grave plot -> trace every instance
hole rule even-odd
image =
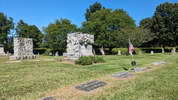
[[[134,75],[135,74],[132,74],[128,72],[118,72],[120,73],[116,73],[112,75],[113,77],[122,78],[127,78]]]
[[[142,72],[147,70],[151,68],[149,67],[145,67],[141,68],[137,67],[136,68],[132,68],[131,71],[136,72]]]
[[[168,62],[163,61],[160,61],[152,63],[152,65],[158,66],[159,65],[167,63]]]
[[[82,91],[88,92],[93,90],[104,86],[108,84],[107,83],[97,80],[93,81],[92,81],[85,84],[79,85],[81,86],[76,86],[75,88]]]

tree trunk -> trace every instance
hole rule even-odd
[[[112,49],[114,48],[110,47],[109,48],[109,54],[112,54]]]

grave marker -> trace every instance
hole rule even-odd
[[[127,78],[134,75],[135,74],[132,74],[128,72],[118,72],[120,73],[116,73],[111,76],[115,77],[122,78]]]
[[[48,97],[44,98],[39,100],[58,100],[56,98],[52,97]]]
[[[132,68],[131,71],[138,72],[146,71],[147,70],[151,68],[149,67],[145,67],[141,68],[137,67],[136,68]]]
[[[93,81],[92,81],[85,84],[79,85],[81,86],[76,86],[75,88],[82,91],[88,92],[93,90],[104,86],[108,84],[107,83],[97,80]]]

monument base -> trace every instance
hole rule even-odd
[[[19,60],[32,59],[36,59],[37,58],[36,55],[25,55],[23,56],[10,56],[9,59],[12,60]]]
[[[4,53],[0,53],[0,57],[8,57],[8,55]]]

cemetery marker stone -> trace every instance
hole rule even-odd
[[[121,51],[119,49],[118,51],[118,55],[121,55]]]
[[[118,72],[120,73],[116,73],[112,75],[113,77],[122,78],[127,78],[134,75],[135,74],[132,74],[128,72]]]
[[[162,53],[165,53],[164,48],[162,48]]]
[[[172,55],[176,54],[176,48],[174,47],[171,52],[171,54],[174,54]]]
[[[4,57],[9,56],[5,54],[4,49],[4,45],[2,44],[0,44],[0,57]]]
[[[79,33],[71,33],[67,35],[67,53],[64,53],[63,55],[65,58],[65,60],[77,60],[79,57],[84,56],[89,56],[93,55],[92,49],[92,45],[94,42],[94,35],[89,34],[85,34],[81,33],[77,32]]]
[[[154,54],[153,50],[152,52],[151,50],[151,54]]]
[[[33,53],[33,42],[31,38],[14,38],[14,55],[12,56],[10,56],[10,60],[16,60],[31,59],[35,59],[36,57]]]
[[[56,98],[52,97],[48,97],[44,98],[39,100],[58,100]]]
[[[92,81],[85,84],[79,85],[81,86],[76,86],[75,88],[82,91],[88,92],[93,90],[104,86],[108,84],[107,83],[97,80],[93,81]]]

